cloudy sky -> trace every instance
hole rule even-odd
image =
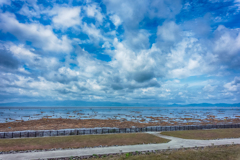
[[[240,0],[196,0],[192,1],[182,0],[105,0],[100,1],[82,0],[73,0],[69,1],[59,0],[52,1],[46,0],[0,0],[0,104],[20,102],[29,102],[50,101],[54,102],[75,101],[108,103],[112,102],[130,104],[134,103],[145,104],[169,104],[176,103],[180,104],[203,103],[240,103]]]

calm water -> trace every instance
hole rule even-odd
[[[29,120],[40,119],[44,117],[56,118],[83,119],[123,119],[135,121],[145,119],[148,121],[152,119],[146,117],[162,117],[167,119],[172,118],[176,118],[176,120],[180,118],[204,119],[209,115],[213,115],[219,119],[223,119],[224,117],[237,118],[234,116],[240,116],[240,107],[0,107],[0,123],[10,122],[18,120],[22,120],[26,121]]]

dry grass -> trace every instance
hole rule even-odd
[[[132,126],[139,127],[153,126],[160,125],[159,123],[142,123],[127,121],[122,122],[119,120],[114,120],[94,119],[50,119],[42,118],[44,119],[26,121],[20,122],[16,122],[0,123],[0,132],[18,131],[29,130],[57,130],[61,129],[78,128],[85,128],[104,127],[108,127],[127,128],[131,128]],[[165,122],[161,124],[162,126],[171,125],[171,124]]]
[[[97,160],[101,159],[106,160],[239,160],[240,158],[240,145],[235,145],[233,146],[219,146],[212,148],[214,147],[208,147],[201,149],[200,148],[196,149],[192,149],[175,151],[169,151],[158,153],[154,153],[143,155],[134,155],[127,157],[126,158],[126,154],[125,154],[121,156],[116,156],[101,158],[93,158],[89,160]]]
[[[198,139],[202,140],[209,139],[213,139],[230,138],[239,138],[240,136],[240,128],[234,128],[230,129],[221,129],[203,130],[191,130],[177,131],[161,132],[162,135],[164,135],[176,137],[187,139]]]
[[[157,137],[153,135],[141,133],[131,133],[127,134],[122,134],[100,135],[87,135],[77,136],[55,137],[51,137],[35,138],[13,139],[0,139],[0,151],[19,150],[29,150],[42,149],[63,148],[76,148],[91,147],[103,145],[105,146],[118,145],[130,145],[146,143],[165,143],[169,142],[169,140]]]

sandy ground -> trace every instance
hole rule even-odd
[[[188,122],[186,121],[185,123],[172,120],[169,120],[169,122],[165,122],[160,119],[159,120],[155,120],[155,122],[150,122],[146,123],[142,122],[124,121],[116,120],[88,119],[50,119],[42,118],[44,119],[16,122],[0,123],[0,132],[8,131],[12,131],[33,130],[56,130],[60,129],[79,128],[84,128],[105,127],[110,127],[125,128],[129,128],[134,126],[136,127],[157,126],[164,126],[185,125],[196,125],[217,124],[225,124],[236,123],[240,123],[240,118],[222,120],[212,119],[204,119],[199,122]]]

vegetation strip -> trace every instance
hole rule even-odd
[[[232,138],[239,138],[240,136],[240,128],[233,128],[231,129],[221,129],[203,130],[194,130],[180,131],[162,132],[160,133],[163,135],[171,136],[186,139],[196,139],[200,140],[215,139]]]
[[[77,148],[94,147],[101,146],[126,145],[130,145],[154,143],[166,143],[170,141],[153,135],[142,133],[130,133],[128,134],[120,134],[98,135],[92,135],[76,136],[54,137],[35,138],[13,139],[1,139],[0,142],[0,151],[14,151],[35,150],[43,150],[55,148]]]

